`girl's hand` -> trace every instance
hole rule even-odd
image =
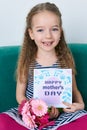
[[[58,109],[52,106],[50,112],[50,119],[57,118],[58,117],[60,113]]]
[[[84,109],[84,104],[82,103],[73,103],[71,104],[64,102],[63,101],[64,105],[68,106],[67,107],[63,109],[63,111],[68,113],[78,111],[76,110],[80,110]]]

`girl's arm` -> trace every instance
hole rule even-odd
[[[75,112],[75,111],[84,109],[84,103],[81,95],[79,90],[78,89],[76,84],[75,75],[73,75],[72,78],[72,84],[73,82],[72,87],[74,88],[72,88],[73,102],[72,104],[67,103],[63,103],[68,107],[63,109],[65,112]]]
[[[17,81],[16,94],[16,99],[19,105],[20,104],[21,104],[22,101],[27,99],[25,96],[26,87],[26,83],[20,82],[20,80]]]

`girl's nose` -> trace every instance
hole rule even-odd
[[[46,30],[46,36],[47,38],[51,38],[52,36],[51,31],[50,30]]]

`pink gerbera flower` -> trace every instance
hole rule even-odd
[[[31,108],[33,112],[35,115],[40,117],[46,114],[48,109],[48,108],[47,104],[43,101],[39,99],[35,99],[37,100],[33,100],[29,103],[31,104]]]
[[[35,117],[27,114],[23,114],[22,119],[26,125],[29,129],[33,129],[34,128],[38,126],[36,125],[34,120],[35,118]]]
[[[28,101],[24,104],[24,105],[22,109],[22,112],[20,113],[25,114],[28,112],[29,112],[30,108],[30,105]]]
[[[37,127],[40,129],[38,130],[42,130],[42,128],[43,128],[50,125],[54,125],[54,121],[49,121],[49,117],[48,108],[47,104],[43,101],[39,99],[32,99],[30,100],[26,100],[24,101],[20,104],[18,109],[19,113],[20,114],[22,115],[22,119],[25,124],[29,129],[33,129]]]

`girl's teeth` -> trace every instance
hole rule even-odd
[[[47,43],[49,42],[45,43],[47,42],[43,43],[46,45],[51,45],[51,42]]]

